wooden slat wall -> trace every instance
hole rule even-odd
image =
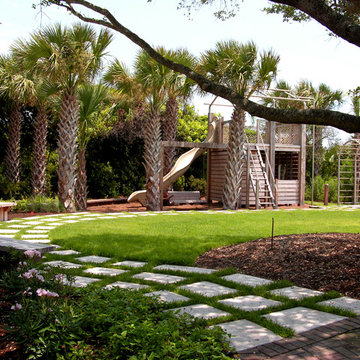
[[[213,150],[208,153],[210,166],[208,167],[209,171],[208,176],[208,200],[222,201],[222,194],[225,177],[225,167],[227,159],[227,150]],[[279,205],[294,204],[299,204],[299,180],[279,180],[278,193],[278,201]],[[243,173],[241,197],[241,204],[245,206],[246,200],[246,163],[243,164]],[[250,184],[249,205],[255,205],[255,195]],[[260,192],[260,198],[263,196]]]
[[[299,180],[278,180],[278,204],[281,205],[294,204],[298,204],[299,202]]]

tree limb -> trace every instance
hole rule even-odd
[[[360,25],[357,24],[345,14],[341,13],[328,5],[322,0],[268,0],[271,2],[279,4],[291,6],[305,13],[317,21],[339,37],[359,47],[360,47]]]
[[[140,47],[150,55],[154,60],[171,69],[185,75],[194,81],[205,91],[221,97],[229,101],[233,104],[243,109],[253,116],[261,117],[270,121],[275,121],[283,123],[302,124],[329,125],[345,131],[349,133],[360,132],[360,117],[344,113],[333,111],[312,109],[308,110],[286,109],[276,109],[258,104],[244,97],[227,87],[216,83],[208,79],[200,74],[185,66],[171,61],[163,57],[151,47],[148,43],[119,23],[109,10],[95,5],[86,0],[51,0],[51,2],[59,6],[63,6],[74,15],[84,21],[104,26],[112,29],[122,34]],[[76,4],[81,5],[103,16],[108,20],[91,18],[85,16],[75,10],[72,4]],[[286,3],[305,2],[298,0],[280,2]]]

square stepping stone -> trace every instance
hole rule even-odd
[[[234,289],[233,289],[217,284],[205,281],[201,281],[203,282],[198,282],[186,285],[180,286],[179,288],[190,292],[202,295],[206,297],[211,297],[229,294],[234,293],[238,290]]]
[[[0,234],[0,239],[4,239],[15,238],[15,235],[11,234]]]
[[[63,222],[51,222],[53,223],[48,223],[48,225],[53,226],[59,226],[63,225]]]
[[[217,301],[220,303],[239,309],[246,311],[256,311],[260,310],[265,309],[272,306],[278,306],[283,303],[276,301],[258,296],[248,295],[250,296],[241,296]]]
[[[68,255],[73,255],[80,254],[80,252],[74,250],[68,249],[70,250],[62,250],[54,251],[50,252],[50,254],[61,255],[67,256]]]
[[[43,264],[55,267],[60,267],[66,269],[71,269],[78,268],[82,267],[82,265],[64,261],[60,260],[56,260],[58,261],[52,261],[46,262]]]
[[[98,218],[94,217],[87,217],[85,218],[80,218],[79,221],[88,221],[95,220]]]
[[[273,281],[249,275],[241,274],[236,273],[238,274],[234,274],[223,276],[222,279],[223,279],[234,282],[238,284],[245,285],[253,287],[260,286],[268,285],[272,283]]]
[[[292,328],[296,334],[310,330],[318,327],[327,325],[347,318],[340,316],[316,310],[310,309],[303,307],[297,307],[289,309],[272,313],[262,316],[282,326]]]
[[[70,286],[82,288],[83,287],[85,287],[95,282],[100,281],[100,279],[93,278],[87,277],[78,276],[74,276],[73,281],[70,281],[66,279],[63,280],[63,283]]]
[[[17,229],[0,229],[0,234],[14,234],[19,232],[21,230]]]
[[[85,217],[96,217],[103,216],[103,214],[93,213],[88,213],[83,216]]]
[[[11,225],[7,227],[10,228],[16,228],[20,229],[29,227],[32,225],[27,225],[17,224],[15,225]]]
[[[136,215],[130,215],[124,214],[126,215],[121,215],[118,217],[125,218],[136,217]]]
[[[206,274],[212,274],[212,273],[217,271],[218,270],[203,268],[194,267],[186,266],[172,265],[162,264],[164,265],[160,265],[153,268],[156,270],[164,270],[179,271],[191,273]]]
[[[236,352],[244,351],[244,350],[276,341],[283,339],[271,331],[259,325],[254,323],[247,320],[238,320],[230,322],[215,325],[223,329],[227,334],[231,335],[230,340],[230,345],[234,347]]]
[[[329,306],[346,310],[351,311],[357,314],[358,315],[360,315],[360,300],[355,299],[348,297],[341,297],[339,298],[333,299],[320,302],[317,304],[320,305]]]
[[[120,261],[115,263],[111,265],[114,266],[125,266],[129,267],[138,268],[145,266],[147,263],[148,262],[131,261]]]
[[[113,283],[106,286],[105,289],[111,290],[112,288],[117,287],[124,289],[132,290],[136,290],[148,288],[150,286],[134,283],[132,283],[119,281],[114,283]]]
[[[99,263],[103,263],[108,261],[112,259],[111,258],[99,256],[93,255],[91,256],[86,256],[77,258],[75,259],[81,262]]]
[[[46,234],[29,234],[27,235],[22,235],[21,238],[24,239],[32,239],[36,238],[37,239],[42,239],[40,238],[44,239],[48,238],[48,235]]]
[[[168,310],[169,311],[176,312],[180,315],[184,314],[188,314],[196,318],[201,318],[206,320],[231,315],[228,313],[223,311],[205,304],[195,304],[197,305],[193,305],[182,307],[180,307]]]
[[[49,239],[24,239],[21,241],[32,243],[49,243],[52,241]]]
[[[42,219],[43,222],[48,222],[46,223],[53,222],[56,220],[57,220],[57,219],[51,218],[45,218],[47,219]],[[59,218],[60,221],[62,219],[60,218]]]
[[[46,234],[50,231],[46,230],[26,230],[26,233],[31,234]]]
[[[42,230],[50,230],[55,229],[55,226],[37,226],[33,229]]]
[[[40,225],[44,223],[41,221],[27,221],[22,224],[29,225]]]
[[[63,223],[70,223],[70,224],[79,222],[79,220],[64,220]]]
[[[322,292],[313,290],[305,288],[295,286],[291,286],[291,287],[282,288],[280,289],[276,289],[269,292],[274,295],[289,297],[288,298],[296,300],[300,300],[306,297],[310,297],[322,295],[324,293]]]
[[[183,277],[171,275],[154,273],[147,272],[143,272],[133,276],[133,278],[140,279],[147,281],[151,281],[163,284],[169,284],[178,282],[187,279]]]
[[[157,298],[160,302],[171,303],[176,302],[185,301],[189,300],[189,298],[175,293],[173,292],[163,290],[161,291],[156,291],[149,293],[148,293],[144,295],[147,296],[153,297],[151,296],[157,297]]]
[[[73,215],[69,216],[71,215],[60,218],[63,219],[69,220],[68,219],[70,220],[71,219],[79,219],[79,216]]]
[[[89,268],[85,270],[84,269],[84,273],[88,273],[96,275],[115,276],[127,272],[126,270],[117,269],[109,268],[97,267],[93,267],[95,268]]]

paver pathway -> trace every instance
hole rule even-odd
[[[324,295],[320,292],[294,286],[276,289],[265,291],[263,296],[241,294],[238,286],[243,285],[254,287],[261,286],[266,287],[274,281],[237,273],[218,277],[219,281],[226,280],[226,286],[212,282],[217,270],[185,266],[164,264],[153,267],[144,262],[128,260],[119,261],[94,254],[83,256],[77,251],[70,249],[62,249],[49,253],[57,257],[44,262],[44,265],[60,267],[64,269],[73,269],[77,274],[69,285],[83,287],[97,283],[101,284],[104,279],[116,278],[103,287],[109,290],[116,287],[143,291],[146,296],[156,296],[169,307],[168,311],[173,311],[178,314],[186,313],[192,316],[214,321],[225,331],[231,335],[230,342],[242,359],[306,359],[311,360],[334,359],[360,359],[360,300],[344,297],[336,298],[319,302],[321,311],[300,306],[284,308],[284,296],[299,303],[304,299]],[[71,224],[80,221],[94,221],[102,219],[159,215],[151,213],[131,213],[95,214],[86,212],[69,215],[40,216],[9,222],[0,228],[0,237],[21,237],[23,244],[50,241],[49,232],[58,226]],[[244,318],[244,313],[260,312],[264,319],[292,329],[296,335],[290,338],[283,338],[263,326],[263,321],[259,324]],[[351,311],[359,316],[349,318],[324,311],[328,306]],[[191,274],[204,277],[203,281],[191,281]],[[163,213],[169,215],[191,214],[191,212]],[[203,214],[213,214],[215,211],[202,211]],[[195,303],[200,298],[204,298],[204,303]],[[237,212],[219,211],[225,214],[233,214]],[[71,258],[70,261],[59,260],[63,257]],[[211,302],[211,306],[205,303],[207,298]],[[212,281],[208,281],[207,276],[212,276]],[[95,266],[106,262],[106,266]],[[167,290],[166,286],[171,286],[172,291]]]

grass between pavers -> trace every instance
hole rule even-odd
[[[339,232],[360,233],[360,210],[350,212],[342,211],[309,210],[311,211],[296,210],[294,211],[265,211],[239,212],[230,215],[224,214],[210,214],[202,213],[182,214],[175,216],[168,216],[160,214],[156,216],[141,216],[104,220],[95,220],[60,226],[50,232],[50,237],[55,243],[65,247],[80,251],[84,254],[93,254],[112,257],[122,260],[135,260],[151,262],[154,264],[167,263],[183,265],[192,265],[197,256],[210,249],[222,246],[244,242],[271,235],[271,219],[275,218],[275,235],[302,233]]]
[[[181,295],[187,296],[189,301],[164,304],[164,309],[170,309],[185,306],[199,304],[205,304],[227,312],[231,315],[212,319],[206,321],[207,325],[214,325],[225,322],[243,319],[246,319],[266,328],[283,337],[288,337],[294,335],[293,330],[279,325],[261,316],[273,312],[301,306],[344,316],[356,316],[351,312],[339,309],[317,305],[318,302],[334,298],[339,297],[339,293],[334,291],[318,296],[297,301],[281,296],[276,296],[270,293],[271,290],[292,285],[289,281],[278,281],[268,285],[256,287],[252,287],[238,284],[222,279],[222,276],[228,275],[237,272],[233,269],[225,269],[209,275],[167,270],[154,270],[152,264],[148,264],[141,268],[132,268],[123,266],[119,267],[115,267],[110,264],[116,261],[112,260],[102,264],[94,264],[84,263],[82,268],[66,270],[58,268],[56,272],[82,276],[85,276],[101,279],[100,281],[88,286],[90,288],[103,287],[116,281],[120,281],[144,284],[150,286],[147,289],[137,290],[143,293],[154,291],[163,290],[171,291]],[[218,300],[247,295],[256,295],[282,302],[280,306],[275,306],[260,310],[247,312],[218,302]],[[179,288],[182,285],[194,283],[201,281],[207,281],[238,290],[236,292],[220,296],[211,297],[211,298],[190,292]],[[134,278],[132,276],[142,272],[151,272],[182,276],[186,279],[174,284],[162,284],[150,281],[146,281]],[[110,276],[87,274],[82,271],[92,267],[105,267],[120,268],[129,271],[115,276]],[[60,259],[76,263],[80,263],[76,259],[77,255],[64,257],[48,254],[46,261]]]

